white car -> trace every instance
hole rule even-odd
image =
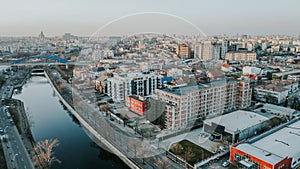
[[[4,131],[1,127],[0,129],[0,134],[3,135],[4,133]]]
[[[231,164],[227,161],[226,161],[222,163],[222,164],[223,167],[227,167]]]

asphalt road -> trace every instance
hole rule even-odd
[[[0,136],[3,137],[7,137],[6,142],[2,141],[2,144],[8,169],[34,169],[31,159],[22,141],[17,129],[15,125],[10,122],[11,118],[8,117],[5,108],[3,108],[2,101],[0,103],[0,126],[3,130],[4,128],[4,134]],[[3,85],[1,90],[0,93],[0,98],[4,99],[6,98],[10,98],[13,91],[13,87],[9,86],[9,79],[8,82]]]

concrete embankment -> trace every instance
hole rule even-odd
[[[53,83],[46,72],[45,71],[45,76],[48,80],[51,86],[56,94],[62,102],[73,115],[78,119],[82,126],[83,126],[95,137],[99,140],[111,150],[111,152],[115,154],[116,155],[131,168],[135,169],[139,169],[140,168],[125,155],[121,152],[115,147],[107,140],[98,133],[93,127],[89,125],[89,123],[85,121],[77,111],[67,102],[65,100],[58,91],[55,87]]]

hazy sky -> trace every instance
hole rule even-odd
[[[109,34],[124,34],[137,33],[145,31],[154,32],[164,32],[170,30],[171,33],[183,33],[192,34],[198,31],[192,24],[196,25],[199,28],[207,35],[234,34],[253,34],[257,35],[276,34],[300,35],[300,0],[188,0],[109,0],[105,1],[97,0],[3,0],[0,4],[0,36],[15,35],[13,36],[26,35],[30,35],[37,36],[41,30],[47,36],[61,35],[66,32],[70,32],[76,35],[90,35],[107,23],[118,18],[137,13],[148,12],[147,14],[128,17],[122,19],[109,25],[100,31]],[[191,24],[181,19],[184,18],[192,23]],[[156,14],[149,14],[149,12],[156,12]],[[159,16],[159,12],[165,13]],[[173,17],[178,16],[179,18]]]

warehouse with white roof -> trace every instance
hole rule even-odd
[[[245,139],[249,138],[255,135],[264,127],[267,125],[267,120],[268,122],[269,118],[259,114],[253,112],[240,110],[238,110],[227,114],[210,119],[205,120],[204,123],[204,131],[210,133],[214,136],[214,133],[220,134],[223,136],[228,137],[225,139],[229,140],[229,138],[232,142],[236,142]]]
[[[255,167],[264,168],[292,168],[296,168],[300,166],[300,122],[297,118],[297,120],[293,120],[288,124],[276,130],[269,132],[260,138],[252,141],[241,143],[237,145],[231,147],[230,158],[231,163],[235,161],[247,168],[251,166],[251,168]]]

